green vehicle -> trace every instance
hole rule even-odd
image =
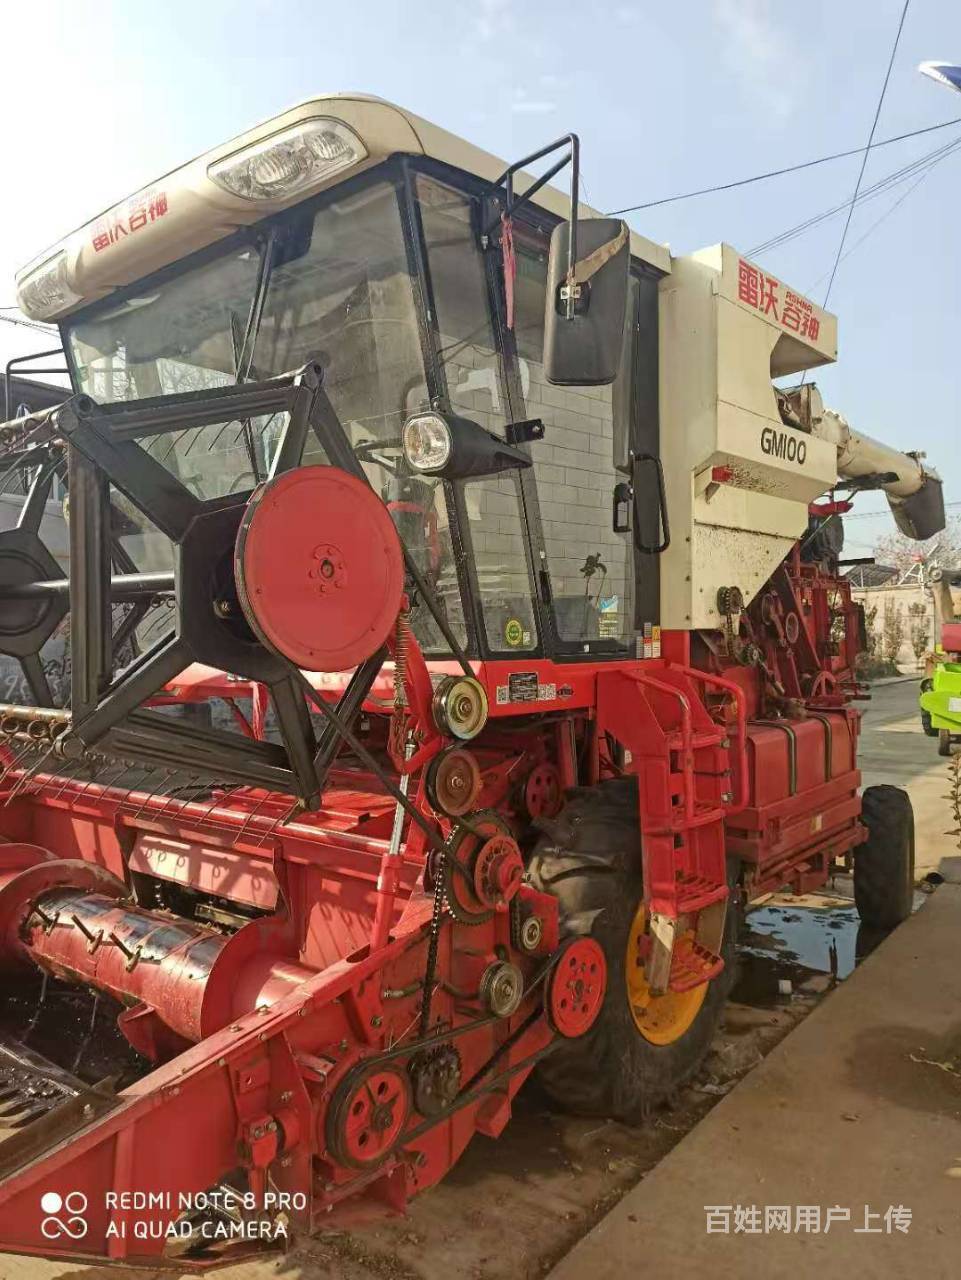
[[[961,662],[943,662],[935,666],[930,677],[923,682],[920,700],[923,722],[930,721],[932,731],[937,731],[939,755],[950,756],[952,740],[961,740]]]
[[[961,587],[961,569],[937,567],[931,571],[929,581],[934,603],[936,651],[928,655],[925,678],[921,681],[920,694],[921,721],[925,734],[939,738],[939,755],[950,756],[952,738],[961,738],[961,624],[956,598],[957,589]]]

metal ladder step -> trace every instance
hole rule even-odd
[[[669,982],[669,989],[678,993],[690,990],[712,980],[720,974],[725,966],[722,958],[698,943],[692,937],[678,939],[673,952]]]

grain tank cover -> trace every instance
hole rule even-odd
[[[673,260],[672,273],[659,284],[661,450],[673,538],[661,561],[661,624],[674,629],[713,628],[723,624],[716,604],[718,588],[737,586],[749,602],[807,527],[809,503],[837,481],[837,448],[782,421],[772,380],[833,362],[837,351],[836,318],[724,244]]]

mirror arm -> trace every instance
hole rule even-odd
[[[579,159],[580,145],[578,135],[571,133],[526,156],[510,165],[491,186],[494,191],[504,185],[506,192],[506,204],[504,214],[509,215],[524,205],[530,203],[537,192],[570,163],[572,167],[571,182],[571,217],[572,231],[568,257],[568,278],[572,280],[576,256],[576,227],[578,212],[579,184]],[[566,146],[570,150],[557,161],[520,196],[516,198],[514,190],[514,175],[526,166]],[[483,230],[481,239],[485,247],[491,235],[501,221],[499,212]],[[568,318],[574,315],[572,309]]]
[[[572,133],[571,138],[572,172],[571,181],[571,201],[570,232],[568,248],[568,268],[567,272],[568,292],[566,303],[566,318],[569,322],[574,319],[577,290],[575,273],[577,260],[577,240],[579,197],[579,138]]]

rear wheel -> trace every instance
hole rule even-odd
[[[938,752],[940,756],[947,757],[951,756],[952,736],[950,730],[940,729],[938,732]]]
[[[939,730],[935,729],[932,724],[930,712],[921,710],[921,721],[923,732],[930,737],[939,737]]]
[[[589,1032],[579,1038],[560,1041],[538,1067],[538,1077],[549,1098],[565,1110],[634,1122],[691,1078],[709,1047],[732,982],[737,914],[733,900],[728,911],[724,945],[725,970],[717,979],[690,991],[651,996],[637,948],[645,933],[646,917],[642,894],[636,780],[624,779],[577,791],[557,818],[541,824],[545,832],[534,852],[527,875],[534,886],[558,898],[562,937],[591,935],[603,948],[608,968],[607,990],[602,1008]]]
[[[854,886],[856,905],[863,924],[874,929],[891,929],[910,916],[913,902],[914,876],[914,819],[909,795],[900,788],[885,784],[867,788],[862,795],[862,822],[868,830],[868,837],[854,852]]]

